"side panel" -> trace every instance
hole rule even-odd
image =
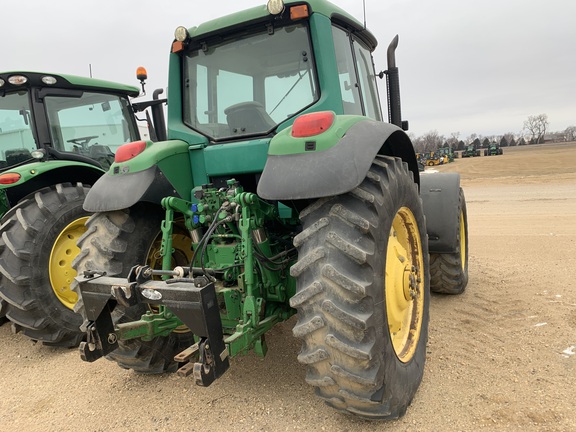
[[[454,253],[457,251],[456,247],[459,243],[458,234],[458,227],[451,221],[458,221],[458,210],[460,183],[460,176],[456,173],[425,173],[420,176],[421,181],[420,188],[429,239],[429,249],[430,253]]]
[[[336,130],[341,138],[323,151],[306,151],[306,148],[315,148],[318,141],[318,147],[325,148],[322,136],[330,131],[332,127],[323,134],[305,139],[299,138],[292,138],[290,134],[291,127],[272,140],[268,158],[258,186],[258,194],[265,199],[276,200],[287,200],[310,199],[343,194],[357,187],[364,179],[375,157],[378,153],[399,157],[408,163],[409,167],[414,174],[415,181],[419,182],[419,177],[415,154],[409,138],[401,129],[393,125],[368,119],[362,119],[345,130]],[[278,154],[278,147],[294,148],[299,145],[301,149],[299,153]]]

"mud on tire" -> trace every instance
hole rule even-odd
[[[403,415],[421,382],[424,367],[429,315],[428,246],[421,200],[411,174],[400,159],[377,156],[365,179],[359,187],[344,195],[318,200],[301,212],[303,231],[293,239],[299,253],[299,261],[291,268],[291,274],[297,278],[297,291],[290,304],[298,310],[298,320],[293,330],[294,335],[303,341],[298,360],[307,366],[306,381],[316,388],[316,393],[335,409],[373,419],[392,419]],[[400,305],[409,305],[411,312],[404,316],[410,323],[401,324],[396,313],[402,315]],[[403,294],[413,287],[415,296],[412,301],[395,299],[395,294]],[[403,285],[406,268],[413,278],[409,286]],[[415,249],[402,251],[400,237]],[[406,334],[406,340],[397,339],[400,334]],[[401,233],[398,226],[406,229]]]
[[[78,243],[81,250],[73,265],[79,274],[85,270],[105,271],[107,276],[126,277],[132,266],[146,263],[150,255],[159,252],[155,249],[160,230],[163,213],[157,209],[140,203],[129,209],[95,214],[87,222],[87,231]],[[175,355],[194,343],[192,334],[187,331],[180,333],[173,332],[168,336],[154,338],[151,342],[138,339],[119,341],[119,348],[106,356],[109,360],[117,362],[120,367],[133,370],[140,373],[159,373],[176,371],[178,364],[173,360]],[[113,312],[112,317],[115,324],[137,320],[148,310],[146,305],[142,304],[127,308],[117,305]],[[80,296],[76,309],[80,314],[84,315],[84,306]],[[73,289],[78,292],[78,284],[74,281]]]

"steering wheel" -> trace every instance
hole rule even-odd
[[[98,138],[97,134],[96,136],[92,136],[80,137],[67,140],[67,142],[71,143],[76,146],[84,150],[91,140]]]

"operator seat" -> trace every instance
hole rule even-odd
[[[264,108],[263,105],[258,102],[251,101],[236,104],[226,108],[224,112],[227,117],[227,121],[230,131],[233,135],[248,134],[252,133],[265,132],[271,130],[276,124],[272,118],[268,114]]]

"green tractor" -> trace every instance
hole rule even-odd
[[[12,321],[14,330],[46,344],[62,346],[77,346],[83,336],[77,331],[82,319],[72,310],[78,295],[69,288],[76,274],[72,267],[72,261],[79,250],[75,243],[86,230],[84,225],[90,214],[82,208],[87,191],[114,161],[114,153],[120,145],[138,140],[139,134],[133,107],[128,98],[139,96],[139,88],[93,79],[66,75],[29,72],[0,73],[0,273],[0,319]]]
[[[486,155],[488,156],[497,155],[501,155],[503,154],[503,150],[502,149],[498,143],[494,142],[493,144],[492,142],[486,151]]]
[[[263,357],[267,352],[266,331],[296,314],[293,335],[303,341],[298,361],[307,366],[306,380],[327,404],[340,411],[370,419],[396,418],[404,414],[423,377],[428,332],[430,289],[457,294],[467,285],[468,251],[465,199],[456,173],[419,174],[416,156],[400,113],[398,70],[395,63],[396,36],[388,48],[388,70],[379,74],[374,72],[372,54],[378,43],[372,34],[348,13],[324,0],[272,2],[190,28],[178,27],[171,47],[168,93],[168,140],[164,142],[134,142],[118,148],[112,168],[94,184],[85,201],[83,209],[93,213],[78,244],[81,250],[73,265],[78,273],[72,288],[81,295],[75,310],[83,316],[86,339],[80,346],[81,359],[91,362],[104,356],[124,367],[143,373],[176,371],[183,376],[191,375],[197,385],[208,386],[230,368],[230,358],[252,351]],[[382,121],[376,77],[387,77],[389,122]]]

